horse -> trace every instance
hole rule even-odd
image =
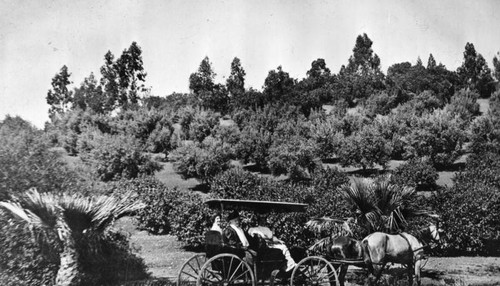
[[[440,242],[440,230],[433,224],[421,231],[421,242],[416,237],[405,232],[393,235],[380,232],[376,232],[369,235],[360,242],[363,250],[363,259],[365,264],[368,269],[370,274],[366,282],[366,285],[370,284],[371,276],[375,276],[375,282],[377,282],[381,275],[384,268],[387,263],[396,263],[406,265],[407,267],[409,286],[413,285],[413,270],[418,284],[420,286],[421,282],[420,272],[422,260],[425,259],[423,249],[427,247],[427,243]]]
[[[315,254],[325,257],[328,261],[343,260],[349,260],[357,262],[363,261],[363,256],[362,247],[360,241],[347,236],[343,236],[335,237],[331,236],[322,239],[308,249],[308,253]],[[334,263],[334,266],[337,272],[340,266],[339,277],[340,286],[345,286],[345,277],[350,263]]]

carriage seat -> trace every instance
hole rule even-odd
[[[272,271],[281,269],[286,267],[286,260],[281,250],[274,248],[268,246],[266,240],[255,233],[250,242],[250,247],[254,247],[257,253],[256,261],[257,265],[257,276],[260,278],[266,278],[270,276]]]
[[[217,231],[210,230],[205,233],[205,249],[207,258],[210,258],[218,254],[225,253],[230,253],[236,255],[242,259],[245,255],[244,250],[233,247],[225,244],[221,233]]]

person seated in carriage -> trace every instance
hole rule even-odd
[[[220,213],[216,213],[213,217],[212,221],[213,220],[214,221],[212,227],[209,229],[212,231],[216,231],[222,234],[223,232],[222,228],[220,226],[221,219],[221,215]]]
[[[253,237],[257,236],[263,239],[269,248],[279,249],[282,253],[286,260],[286,266],[284,269],[285,272],[290,272],[296,266],[296,262],[292,257],[289,250],[283,241],[277,238],[269,227],[267,227],[267,216],[262,214],[258,214],[257,217],[257,226],[249,228],[248,231],[249,235]]]
[[[256,251],[250,248],[250,243],[251,237],[248,237],[244,230],[241,227],[241,222],[239,214],[237,211],[233,211],[228,215],[227,219],[228,223],[227,227],[223,231],[223,240],[225,244],[238,249],[243,249],[245,253],[245,257],[243,258],[249,265],[253,265],[254,261],[254,257],[257,255]]]

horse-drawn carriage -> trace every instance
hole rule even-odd
[[[262,245],[255,247],[257,255],[252,266],[245,259],[244,249],[235,248],[224,244],[222,234],[216,231],[208,231],[205,236],[205,253],[195,255],[183,264],[178,275],[177,286],[190,285],[247,285],[251,286],[262,285],[284,285],[288,284],[295,285],[340,285],[334,266],[323,257],[317,256],[308,256],[298,262],[291,273],[284,274],[283,267],[286,262],[283,256],[272,249]],[[278,202],[242,200],[220,200],[208,200],[206,204],[212,209],[227,210],[243,210],[257,213],[282,212],[305,212],[307,205],[305,204]]]
[[[408,267],[409,280],[413,281],[411,271],[415,271],[418,283],[420,281],[420,261],[423,255],[423,245],[414,237],[406,233],[395,235],[380,233],[372,234],[361,241],[348,237],[327,238],[315,244],[308,249],[308,254],[298,262],[291,272],[284,275],[283,266],[286,262],[284,258],[265,245],[255,247],[257,255],[251,265],[245,261],[244,249],[232,247],[225,244],[221,233],[217,231],[208,231],[205,236],[205,253],[196,254],[183,264],[178,275],[177,286],[194,285],[200,286],[205,285],[211,286],[218,285],[246,285],[250,286],[265,285],[323,285],[328,286],[343,285],[348,266],[366,267],[378,279],[387,263],[401,263]],[[206,201],[206,205],[213,209],[226,210],[243,210],[257,213],[282,212],[305,212],[307,204],[263,201],[218,199]],[[431,238],[439,241],[439,235],[435,227],[431,226]]]

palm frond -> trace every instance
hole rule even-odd
[[[25,209],[20,203],[16,202],[0,202],[0,206],[7,210],[18,222],[27,225],[33,232],[34,230],[33,234],[43,239],[48,237],[50,232],[56,233],[54,226],[51,222],[47,223],[44,219],[40,217],[36,214],[28,209]]]
[[[356,217],[358,226],[364,228],[369,232],[377,231],[396,232],[405,229],[408,225],[408,219],[413,217],[422,216],[432,216],[431,212],[425,209],[421,209],[416,202],[416,192],[414,188],[408,187],[402,187],[395,185],[390,182],[390,176],[378,178],[374,181],[362,180],[356,180],[351,186],[347,185],[343,186],[340,191],[348,202],[355,207]]]
[[[306,227],[316,233],[322,233],[326,232],[333,236],[352,236],[353,233],[349,225],[349,220],[336,219],[327,217],[322,217],[320,218],[314,218],[310,220],[306,223]]]
[[[60,203],[64,210],[66,218],[71,222],[70,224],[72,228],[81,232],[88,230],[97,233],[102,233],[116,220],[124,216],[130,215],[137,211],[145,206],[143,203],[138,201],[134,198],[132,198],[132,193],[128,193],[118,198],[111,196],[101,196],[94,198],[89,198],[78,194],[64,195],[60,198]]]
[[[327,254],[328,247],[331,246],[332,237],[327,237],[321,239],[308,248],[307,251],[309,254],[310,255],[324,255],[326,252]]]
[[[39,228],[54,228],[57,224],[58,215],[60,214],[61,210],[54,198],[51,194],[44,193],[40,193],[35,189],[33,188],[28,191],[16,199],[16,201],[0,202],[0,204],[12,214],[26,223]]]
[[[362,213],[373,211],[376,208],[372,191],[370,188],[370,184],[363,180],[355,180],[353,185],[351,187],[347,184],[340,188],[341,193],[344,197],[346,199],[353,205]]]
[[[28,215],[24,209],[24,208],[21,207],[19,203],[9,202],[0,202],[0,206],[1,206],[8,210],[12,214],[16,217],[26,222],[26,223],[30,223],[31,221],[30,217]]]
[[[35,188],[32,188],[23,195],[19,197],[20,204],[24,208],[26,212],[33,214],[32,219],[36,220],[39,219],[39,223],[43,223],[46,227],[53,228],[57,226],[60,215],[62,210],[57,201],[57,196],[51,193],[42,193],[38,192]]]

